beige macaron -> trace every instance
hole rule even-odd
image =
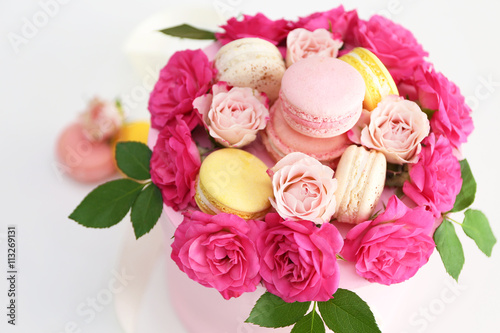
[[[281,80],[286,68],[284,60],[280,52],[276,46],[265,40],[258,38],[242,38],[231,42],[222,47],[217,53],[215,57],[215,66],[218,71],[217,77],[218,81],[226,81],[230,86],[245,87],[250,87],[266,94],[272,104],[278,97],[281,84]]]
[[[336,201],[336,208],[334,216],[339,222],[357,224],[369,220],[375,209],[384,188],[387,163],[384,155],[374,150],[368,150],[363,147],[351,145],[344,152],[339,162],[335,175],[338,186],[335,193]]]

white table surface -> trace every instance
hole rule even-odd
[[[57,171],[54,155],[54,144],[58,134],[82,109],[88,99],[96,94],[109,99],[129,94],[142,82],[124,52],[124,46],[135,27],[151,15],[165,10],[174,12],[173,1],[148,0],[131,2],[112,0],[29,0],[23,1],[5,0],[0,3],[0,101],[2,106],[0,126],[0,141],[2,186],[0,212],[0,332],[68,333],[68,323],[75,322],[79,332],[112,333],[123,332],[111,302],[100,307],[92,319],[83,316],[76,310],[107,287],[120,253],[124,237],[132,228],[125,222],[106,230],[93,230],[84,228],[66,218],[93,186],[76,183]],[[500,114],[500,77],[498,33],[500,26],[498,2],[485,0],[459,2],[423,0],[379,0],[375,1],[343,1],[347,9],[357,8],[362,19],[381,12],[412,30],[429,54],[436,67],[461,87],[463,94],[476,104],[473,116],[476,129],[464,149],[476,178],[479,189],[474,207],[482,210],[489,218],[496,236],[500,237],[498,153]],[[456,298],[428,320],[425,329],[411,320],[419,317],[418,311],[431,307],[441,295],[424,290],[414,291],[420,301],[406,300],[410,308],[408,315],[399,318],[401,330],[408,332],[500,332],[499,301],[500,256],[498,246],[494,249],[492,257],[488,259],[459,231],[464,247],[466,262],[460,278],[461,287]],[[182,4],[198,8],[230,8],[233,14],[264,12],[274,19],[283,16],[290,18],[337,6],[340,1],[322,1],[286,2],[254,0],[232,0],[200,1],[186,0]],[[148,287],[139,321],[139,332],[185,332],[171,309],[166,292],[162,287],[164,265],[159,261]],[[9,224],[18,225],[18,326],[6,325],[7,286],[5,277],[6,261],[5,233]],[[445,290],[450,281],[441,265],[433,265],[435,280],[428,290]],[[137,98],[126,114],[132,119],[147,118],[146,99]],[[8,38],[10,32],[27,37],[16,52]],[[39,27],[26,33],[26,23],[35,19]],[[52,13],[44,22],[42,10]],[[485,80],[493,83],[485,87]],[[413,283],[418,285],[418,274]]]

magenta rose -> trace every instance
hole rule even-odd
[[[420,64],[424,62],[424,57],[428,54],[417,41],[411,32],[400,25],[395,23],[390,20],[378,15],[374,15],[367,21],[360,21],[359,28],[354,31],[357,41],[357,45],[365,48],[373,52],[382,62],[387,67],[396,83],[397,84],[402,78],[413,76],[413,69]]]
[[[234,297],[238,297],[245,292],[254,292],[261,279],[259,272],[259,259],[254,241],[252,237],[264,229],[264,223],[260,221],[246,221],[235,215],[223,213],[216,215],[211,215],[198,211],[185,213],[183,222],[176,228],[171,256],[181,270],[190,278],[204,286],[217,289],[226,300]]]
[[[339,270],[336,255],[342,248],[343,240],[337,229],[330,223],[322,224],[319,229],[312,221],[291,221],[283,220],[277,213],[268,213],[265,218],[268,227],[257,241],[257,249],[260,256],[260,272],[264,284],[268,291],[280,297],[286,302],[326,301],[331,299],[338,287],[339,281]]]
[[[175,118],[177,115],[181,115],[191,130],[202,122],[197,113],[193,111],[192,101],[197,97],[207,93],[210,89],[212,81],[215,76],[215,70],[203,51],[199,50],[186,50],[177,52],[172,56],[165,67],[161,70],[159,79],[154,88],[150,96],[148,108],[151,114],[151,122],[153,127],[161,130],[167,122]]]
[[[355,262],[356,273],[372,282],[388,285],[402,282],[414,276],[420,267],[427,263],[435,245],[430,235],[434,220],[433,215],[422,207],[418,207],[414,209],[409,208],[394,195],[388,201],[386,210],[372,221],[366,221],[352,228],[347,234],[341,254],[346,260]]]
[[[465,99],[456,85],[450,81],[442,74],[435,71],[430,64],[424,64],[416,69],[413,78],[403,81],[399,86],[400,94],[404,96],[408,95],[412,99],[418,100],[422,107],[428,109],[435,111],[430,121],[431,131],[438,135],[443,135],[447,137],[454,148],[459,149],[462,143],[466,142],[468,137],[474,128],[472,119],[470,114],[471,110],[465,103]]]
[[[222,33],[216,33],[216,39],[224,45],[234,40],[249,37],[256,37],[264,39],[276,45],[277,45],[284,41],[289,31],[293,30],[293,26],[291,22],[284,19],[276,20],[271,20],[261,13],[259,13],[254,16],[248,15],[243,15],[243,19],[239,20],[234,17],[228,20],[226,24],[221,26],[225,31]]]
[[[196,206],[194,201],[195,189],[195,182],[201,163],[200,156],[196,144],[192,139],[190,129],[180,115],[168,122],[160,132],[152,154],[150,165],[152,182],[161,189],[164,203],[177,211],[179,210],[186,209],[189,205]]]
[[[313,31],[320,28],[328,30],[335,34],[339,34],[344,42],[347,49],[352,49],[354,46],[356,41],[353,32],[357,30],[359,19],[356,11],[354,10],[346,12],[341,4],[339,7],[323,12],[317,12],[305,17],[300,18],[295,25],[295,28],[303,28],[307,30]]]
[[[448,139],[443,136],[437,136],[432,133],[422,142],[423,148],[419,155],[419,162],[410,166],[409,171],[411,181],[406,181],[403,187],[403,192],[419,206],[424,206],[433,213],[436,218],[441,217],[441,212],[446,212],[452,209],[457,195],[460,191],[462,183],[461,172],[459,161],[453,154],[452,148]]]

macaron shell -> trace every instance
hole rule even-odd
[[[123,125],[114,139],[112,144],[114,152],[116,148],[116,144],[119,142],[132,141],[141,142],[147,145],[149,135],[150,125],[148,121],[135,121],[133,122],[128,122]]]
[[[246,151],[230,148],[218,150],[210,154],[203,162],[200,169],[195,199],[202,210],[207,213],[225,212],[235,214],[247,219],[253,219],[263,217],[271,205],[269,199],[273,194],[271,180],[267,173],[268,167],[259,159]]]
[[[382,153],[372,150],[367,150],[363,147],[353,145],[346,149],[339,162],[335,175],[337,182],[337,189],[335,193],[336,199],[336,210],[334,217],[340,222],[352,223],[357,224],[368,220],[373,213],[384,187],[386,174],[386,161],[385,157]]]
[[[218,71],[217,81],[226,81],[230,86],[245,87],[250,87],[266,94],[272,104],[278,97],[282,78],[286,68],[282,55],[276,46],[269,42],[259,38],[243,38],[231,42],[223,46],[216,55],[215,60],[215,66]]]
[[[366,89],[363,106],[366,110],[371,111],[374,109],[383,98],[389,95],[399,95],[397,87],[391,75],[383,63],[370,51],[364,48],[358,47],[348,53],[338,58],[354,67],[362,76],[366,85]]]
[[[298,61],[288,68],[283,77],[280,98],[284,112],[284,117],[291,127],[302,134],[314,137],[333,137],[344,133],[353,127],[360,117],[366,88],[363,78],[352,66],[338,59],[322,57],[311,57]]]
[[[105,180],[115,174],[117,170],[115,166],[112,147],[108,142],[91,142],[84,136],[81,124],[75,123],[63,130],[56,144],[56,154],[58,159],[62,165],[62,170],[77,181],[84,182],[97,182]]]
[[[280,99],[271,107],[270,114],[270,119],[263,136],[263,140],[267,150],[273,157],[277,161],[286,155],[293,152],[303,152],[325,164],[332,165],[335,160],[340,157],[347,147],[352,143],[345,133],[331,138],[316,138],[305,135],[292,129],[284,118]]]

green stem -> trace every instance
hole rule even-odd
[[[446,214],[443,218],[460,226],[462,226],[462,223],[459,222],[451,218],[447,215]]]

